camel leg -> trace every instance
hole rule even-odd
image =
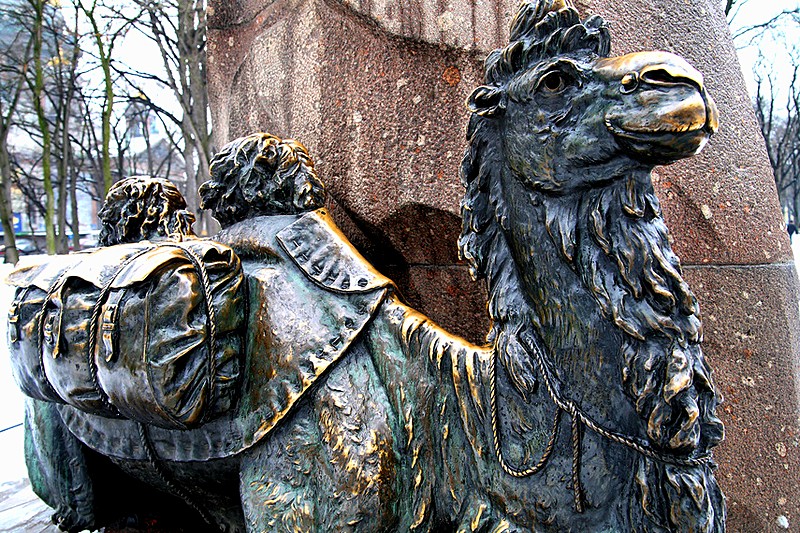
[[[71,434],[62,421],[55,404],[28,398],[25,407],[25,458],[32,489],[44,502],[55,510],[53,521],[66,531],[78,531],[94,528],[95,523],[93,486],[82,444]]]

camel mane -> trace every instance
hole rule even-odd
[[[603,18],[596,15],[582,21],[577,11],[571,7],[553,11],[555,0],[540,2],[529,2],[522,5],[512,22],[509,43],[506,47],[492,51],[487,57],[485,63],[486,83],[500,87],[530,66],[544,59],[564,54],[586,51],[605,58],[610,54],[611,40],[609,30]]]

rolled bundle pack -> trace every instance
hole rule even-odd
[[[21,389],[32,398],[68,404],[83,411],[107,417],[120,417],[172,429],[192,429],[222,414],[233,407],[238,391],[246,311],[245,285],[240,260],[230,247],[212,241],[193,239],[179,241],[141,242],[109,246],[70,255],[43,257],[20,266],[9,275],[8,283],[17,287],[9,315],[9,345],[14,376]]]

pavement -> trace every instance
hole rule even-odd
[[[0,484],[0,531],[4,532],[27,533],[55,533],[60,531],[51,521],[52,509],[48,507],[33,493],[27,478],[23,478],[16,481],[10,481]]]
[[[4,351],[0,351],[0,429],[0,532],[29,533],[55,533],[60,530],[49,521],[53,511],[42,502],[31,489],[24,463],[22,420],[24,409],[24,397],[17,388],[12,377],[9,360]],[[6,339],[6,311],[14,294],[5,284],[0,282],[0,339]],[[800,236],[796,235],[792,244],[796,265],[800,275]],[[0,264],[0,281],[10,269],[9,265]]]

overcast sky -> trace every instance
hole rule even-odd
[[[762,38],[751,44],[748,38],[743,37],[736,40],[740,60],[750,94],[754,94],[755,86],[753,71],[754,67],[762,55],[772,72],[778,75],[787,75],[791,65],[790,53],[800,57],[800,24],[789,17],[784,17],[783,22],[776,31],[765,34]],[[734,35],[743,28],[767,22],[783,11],[788,11],[800,7],[800,0],[746,0],[738,10],[734,10],[735,15],[731,21],[731,30]]]

